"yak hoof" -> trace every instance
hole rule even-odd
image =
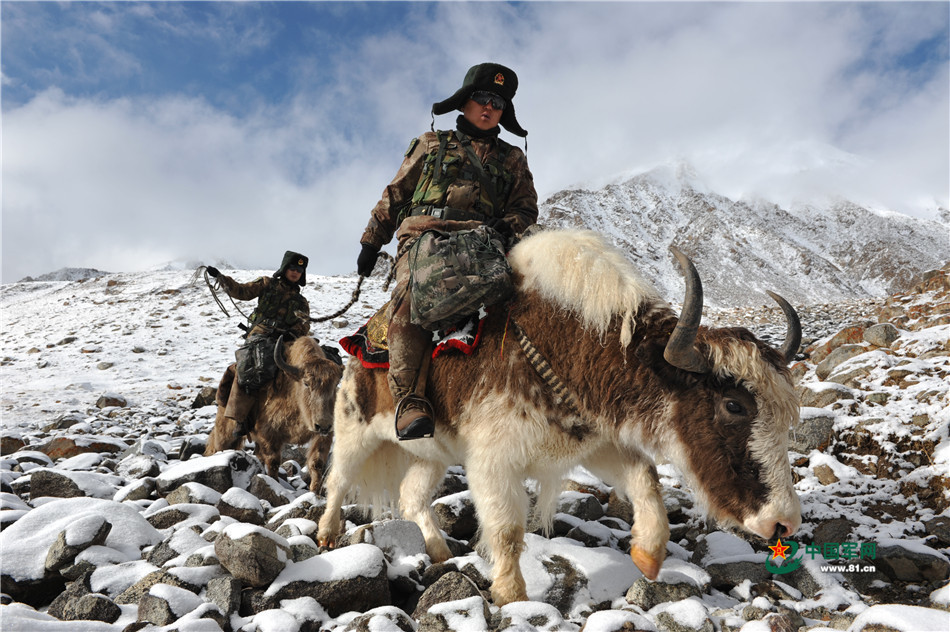
[[[647,579],[651,580],[655,580],[658,575],[662,563],[662,559],[657,559],[649,554],[643,549],[636,545],[631,546],[630,555],[634,563]]]

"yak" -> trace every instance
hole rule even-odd
[[[315,338],[299,337],[286,346],[281,335],[275,345],[274,357],[279,370],[275,379],[260,390],[255,404],[248,415],[248,438],[255,443],[255,454],[265,467],[269,476],[277,479],[282,448],[287,443],[300,444],[310,442],[307,459],[307,464],[310,475],[310,489],[315,491],[320,489],[332,441],[330,430],[336,393],[343,371],[342,366],[330,358]],[[217,415],[203,455],[208,456],[218,451],[243,448],[244,436],[237,428],[235,421],[224,416],[230,390],[234,386],[234,365],[230,365],[222,379],[216,397]],[[288,347],[286,360],[283,355],[284,346]]]
[[[789,429],[799,418],[798,398],[787,365],[800,346],[801,326],[795,311],[783,298],[770,293],[786,313],[787,335],[781,349],[773,348],[743,328],[708,328],[700,325],[703,298],[700,278],[689,258],[671,247],[686,277],[686,297],[679,317],[625,256],[596,232],[581,230],[542,230],[523,239],[508,253],[517,290],[510,303],[485,315],[480,344],[471,356],[441,355],[432,361],[426,389],[436,417],[435,438],[398,442],[394,429],[394,406],[383,370],[367,368],[355,360],[347,364],[334,410],[335,450],[325,482],[327,503],[316,538],[321,546],[334,546],[341,531],[340,509],[348,492],[356,489],[361,500],[397,503],[402,515],[420,524],[433,563],[452,557],[429,503],[448,466],[461,463],[465,468],[480,527],[479,546],[493,563],[491,594],[496,605],[527,599],[526,585],[519,566],[529,508],[524,479],[537,480],[537,516],[549,526],[565,475],[580,464],[633,503],[631,558],[647,579],[655,579],[665,558],[670,531],[654,457],[670,460],[682,473],[702,506],[722,525],[736,525],[763,538],[792,535],[801,524],[800,505],[793,484],[787,449]]]

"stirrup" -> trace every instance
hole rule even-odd
[[[394,419],[394,425],[397,438],[401,441],[430,437],[434,437],[434,413],[430,402],[423,397],[410,393],[402,398],[397,404]],[[401,431],[398,427],[398,422],[403,412],[403,409],[410,404],[414,404],[422,409],[423,415],[416,419],[408,426]]]

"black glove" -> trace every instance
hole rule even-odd
[[[371,275],[377,261],[379,254],[379,248],[368,244],[362,244],[362,248],[357,261],[357,271],[360,276],[367,277]]]
[[[500,234],[506,246],[514,236],[514,232],[510,225],[502,218],[490,218],[485,224]]]
[[[206,270],[209,276],[213,278],[217,278],[221,273],[218,269],[212,266],[206,266]]]

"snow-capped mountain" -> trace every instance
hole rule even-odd
[[[770,302],[763,292],[772,289],[798,305],[886,295],[909,287],[921,273],[937,268],[950,259],[950,212],[941,208],[937,220],[920,219],[885,210],[868,208],[839,198],[823,204],[801,203],[786,207],[761,199],[732,199],[712,191],[687,164],[656,168],[595,190],[573,189],[560,191],[541,204],[540,222],[549,226],[586,227],[609,235],[640,267],[644,276],[669,296],[676,296],[682,289],[681,275],[667,248],[673,243],[691,257],[702,277],[707,305],[725,307]]]

